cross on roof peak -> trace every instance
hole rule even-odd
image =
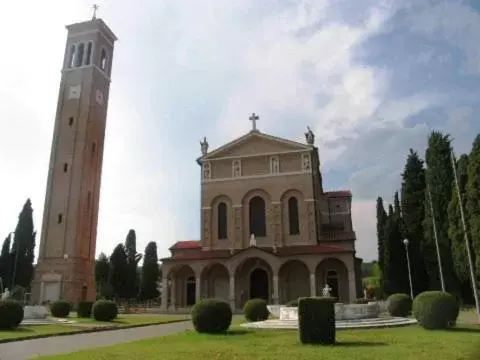
[[[252,123],[252,131],[258,131],[257,128],[257,124],[255,123],[259,120],[259,116],[257,114],[253,113],[252,114],[249,118],[249,119]]]

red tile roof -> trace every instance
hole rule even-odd
[[[341,190],[337,191],[330,191],[323,193],[328,197],[351,197],[352,195],[352,193],[348,190]]]
[[[277,248],[275,253],[272,248],[257,248],[257,249],[279,256],[301,255],[316,254],[326,254],[350,252],[354,251],[341,246],[333,245],[325,245],[318,244],[314,245],[301,245],[282,247]],[[251,248],[245,248],[247,249],[237,250],[232,255],[230,250],[203,250],[199,249],[188,253],[178,253],[173,257],[162,259],[163,260],[193,260],[216,259],[227,259]],[[182,242],[177,242],[174,246],[180,243]]]
[[[196,249],[201,248],[201,244],[200,241],[196,240],[189,240],[187,241],[179,241],[174,244],[170,247],[170,250],[187,249]]]

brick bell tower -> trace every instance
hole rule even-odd
[[[32,290],[32,303],[41,303],[63,299],[73,302],[81,300],[94,300],[95,293],[94,267],[102,165],[107,112],[114,45],[117,38],[105,23],[94,15],[92,20],[66,26],[68,32],[64,57],[52,143],[44,209],[39,253]]]

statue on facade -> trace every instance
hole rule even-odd
[[[5,288],[5,290],[1,297],[2,300],[7,300],[10,296],[10,292],[8,288]]]
[[[256,239],[254,234],[252,233],[250,237],[250,247],[255,246],[256,246]]]
[[[331,297],[331,290],[332,290],[329,286],[328,284],[325,284],[324,288],[322,290],[322,296],[325,297]]]
[[[207,140],[205,136],[202,141],[200,141],[202,155],[206,155],[208,151],[209,146],[209,142],[208,144]]]
[[[315,136],[313,132],[309,126],[307,126],[307,132],[305,134],[306,141],[308,145],[314,145],[315,140]]]

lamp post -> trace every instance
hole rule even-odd
[[[406,255],[407,261],[408,272],[410,291],[410,295],[412,302],[414,297],[413,294],[413,289],[411,273],[410,261],[409,257],[409,253],[408,249],[409,241],[408,239],[404,239],[403,242],[405,246]]]

